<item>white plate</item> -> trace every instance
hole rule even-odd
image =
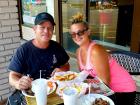
[[[52,84],[52,88],[48,83],[48,89],[49,87],[47,94],[48,92],[48,95],[54,92],[56,88],[56,84],[53,82],[49,80],[46,80],[46,82],[51,82]],[[25,92],[23,89],[22,94],[29,97],[36,97],[34,96],[28,95],[26,91]],[[36,81],[31,82],[34,83]]]
[[[108,97],[100,94],[88,94],[90,95],[85,95],[80,97],[78,101],[78,105],[92,105],[96,98],[102,98],[102,99],[107,101],[108,103],[109,101],[109,105],[115,105],[113,101]]]

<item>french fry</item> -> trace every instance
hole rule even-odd
[[[61,74],[61,76],[59,75],[55,76],[54,79],[54,80],[65,81],[73,80],[77,75],[73,73],[71,74],[66,74],[62,76]]]

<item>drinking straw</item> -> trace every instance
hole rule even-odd
[[[88,94],[90,94],[91,90],[91,83],[89,83],[89,88],[88,86],[89,90]]]
[[[27,77],[30,77],[30,74],[27,74]]]
[[[40,70],[40,80],[41,78],[41,71],[43,70]]]
[[[88,96],[90,100],[90,96],[91,88],[91,84],[90,82],[88,87],[89,89]]]
[[[26,78],[29,78],[30,77],[30,73],[29,75],[28,73]]]

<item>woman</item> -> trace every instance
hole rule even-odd
[[[78,62],[80,70],[80,71],[84,71],[83,70],[91,76],[97,76],[107,85],[115,92],[115,97],[117,101],[116,105],[133,105],[135,97],[135,93],[136,89],[135,83],[127,71],[116,62],[116,60],[111,57],[106,51],[104,47],[91,40],[89,36],[90,36],[90,30],[88,24],[83,20],[83,16],[82,14],[78,14],[74,16],[73,15],[73,20],[70,29],[70,33],[73,40],[79,47],[76,52]]]

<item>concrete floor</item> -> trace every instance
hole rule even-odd
[[[77,64],[76,58],[70,57],[69,64],[70,62],[70,70],[72,71],[79,72]]]

